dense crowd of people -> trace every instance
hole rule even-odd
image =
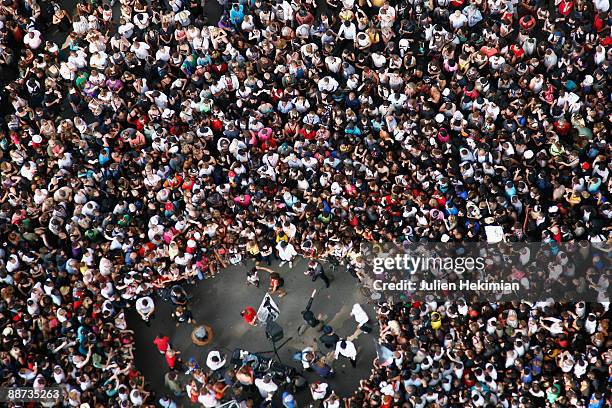
[[[383,304],[378,307],[378,318],[381,323],[380,342],[384,351],[374,363],[371,377],[361,382],[360,388],[348,401],[347,407],[429,407],[565,407],[570,406],[594,408],[610,405],[610,384],[612,377],[608,310],[601,305],[578,302],[571,304],[514,302],[501,304],[477,302],[415,302]]]
[[[242,0],[224,3],[222,19],[210,22],[198,0],[85,0],[66,10],[53,1],[5,0],[0,5],[0,175],[0,350],[2,385],[63,386],[67,390],[66,407],[173,405],[172,398],[153,399],[133,363],[133,335],[125,324],[124,309],[134,306],[148,320],[155,310],[146,296],[178,282],[213,277],[224,267],[252,258],[270,265],[272,256],[290,264],[296,256],[332,260],[362,271],[361,243],[391,241],[486,241],[485,225],[502,226],[507,242],[610,242],[610,135],[612,38],[609,0],[400,0],[327,0]],[[612,377],[607,302],[584,304],[449,304],[416,302],[379,306],[382,344],[394,357],[376,362],[372,374],[345,403],[350,407],[501,406],[605,406]],[[327,388],[315,383],[311,394],[329,407],[339,406]],[[204,406],[216,406],[224,395],[214,382]]]

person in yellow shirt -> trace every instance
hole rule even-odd
[[[248,241],[246,245],[246,250],[251,257],[255,259],[257,263],[261,262],[262,256],[261,258],[260,249],[258,243],[255,241]]]
[[[581,198],[580,194],[578,194],[573,191],[565,194],[565,198],[566,200],[572,207],[580,203],[582,199]]]
[[[289,238],[285,232],[283,231],[279,231],[276,236],[276,240],[275,241],[277,245],[280,241],[282,241],[289,242]]]

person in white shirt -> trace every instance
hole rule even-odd
[[[67,81],[73,81],[76,77],[76,73],[77,69],[76,65],[72,62],[62,62],[60,65],[60,71],[59,71],[62,78]]]
[[[42,41],[41,35],[40,31],[33,29],[28,32],[28,33],[24,38],[24,44],[33,50],[35,50],[41,45]]]
[[[560,334],[564,332],[564,328],[562,324],[563,321],[560,319],[552,317],[546,317],[541,319],[540,323],[540,327],[541,327],[547,330],[554,335],[556,335]],[[551,323],[548,325],[546,324]]]
[[[159,405],[163,408],[177,408],[177,404],[167,396],[162,396],[158,401]]]
[[[288,262],[290,268],[294,267],[292,262],[296,255],[297,257],[297,252],[292,244],[283,240],[278,243],[276,247],[278,252],[278,255],[281,260],[280,266],[281,266]]]
[[[361,32],[357,34],[356,39],[356,44],[357,48],[361,49],[361,50],[369,48],[371,45],[371,40],[369,36],[365,33]]]
[[[462,27],[466,24],[468,20],[466,16],[462,13],[460,9],[456,9],[454,13],[449,16],[449,20],[454,30],[457,30]]]
[[[139,59],[144,60],[148,58],[149,56],[149,51],[150,47],[147,43],[143,42],[137,42],[134,42],[129,51],[134,52],[134,53]]]
[[[149,394],[150,393],[146,392],[136,389],[132,389],[129,395],[129,397],[131,402],[133,406],[139,406],[143,404],[144,402],[144,398],[146,398]]]
[[[316,382],[310,385],[310,387],[311,395],[315,401],[322,400],[324,399],[327,394],[328,386],[328,384],[323,382]]]
[[[118,33],[125,38],[128,39],[132,37],[135,28],[134,24],[129,21],[125,22],[125,20],[118,28]]]
[[[93,53],[90,58],[89,63],[92,68],[95,68],[102,71],[105,69],[108,64],[108,56],[105,52],[101,51],[99,52]]]
[[[334,356],[336,360],[341,355],[349,359],[351,364],[355,369],[356,365],[356,361],[357,351],[355,346],[353,342],[346,340],[341,339],[338,343],[337,341]]]
[[[93,53],[101,51],[102,52],[106,50],[107,40],[105,37],[101,36],[98,32],[94,32],[87,36],[87,39],[89,43],[88,49],[90,53]]]
[[[402,109],[405,105],[405,104],[408,99],[408,97],[404,94],[398,91],[393,93],[388,97],[389,102],[397,109]]]
[[[223,357],[219,351],[215,350],[209,352],[206,362],[207,367],[211,369],[212,371],[216,371],[220,369],[225,365],[226,361],[225,357]]]
[[[135,25],[141,30],[145,30],[148,27],[149,23],[149,17],[148,13],[144,12],[145,13],[138,13],[134,16],[133,20]]]
[[[307,111],[311,107],[310,103],[307,99],[302,96],[293,99],[292,102],[295,108],[299,113],[303,113]]]
[[[166,108],[168,103],[168,98],[166,94],[162,92],[155,90],[153,91],[149,91],[145,92],[146,97],[150,100],[151,100],[162,110]]]
[[[593,4],[596,10],[602,13],[607,13],[610,9],[610,1],[608,0],[594,0]]]
[[[150,320],[153,316],[155,308],[154,303],[152,298],[148,296],[143,296],[136,300],[135,306],[137,311],[141,317],[149,326]]]
[[[369,317],[359,303],[355,303],[353,306],[351,313],[351,316],[353,316],[358,324],[359,329],[369,321]]]
[[[336,74],[340,72],[342,61],[340,58],[332,56],[327,56],[325,59],[325,63],[328,70],[333,73]]]
[[[83,35],[87,32],[89,28],[89,24],[87,19],[85,16],[81,16],[78,20],[73,21],[73,31],[78,35]]]
[[[383,54],[377,53],[372,53],[371,57],[374,65],[376,68],[380,68],[386,65],[387,60],[385,56]]]
[[[278,16],[281,20],[285,22],[289,22],[293,20],[294,11],[291,5],[288,1],[284,0],[277,7],[280,15]]]
[[[174,17],[174,21],[181,24],[183,27],[187,27],[191,22],[191,17],[190,19],[191,12],[188,10],[181,10],[181,11],[177,13]]]
[[[35,176],[37,169],[36,163],[32,162],[34,161],[30,161],[23,164],[20,171],[21,176],[29,180],[30,181],[32,181],[34,176]]]
[[[356,28],[355,24],[349,21],[345,21],[341,26],[337,34],[339,38],[346,40],[354,41],[356,38]]]
[[[490,65],[493,70],[497,71],[501,69],[504,65],[506,61],[504,57],[496,55],[489,57],[489,59]]]
[[[255,379],[254,384],[258,389],[262,398],[268,398],[268,396],[272,395],[278,390],[278,386],[272,380],[270,375],[267,374],[262,378]]]
[[[216,397],[215,393],[211,388],[207,387],[205,392],[201,392],[198,398],[198,401],[203,407],[208,408],[212,408],[218,406],[218,401]]]
[[[340,407],[342,400],[337,396],[333,390],[332,391],[330,395],[323,403],[323,408],[340,408]]]
[[[332,93],[336,91],[339,87],[339,83],[333,78],[329,76],[327,76],[319,80],[318,84],[318,88],[320,92]]]
[[[171,57],[170,52],[170,47],[168,46],[161,46],[156,52],[155,56],[156,60],[165,62],[169,61]]]
[[[295,225],[288,221],[286,221],[283,225],[283,231],[289,238],[291,240],[295,238],[297,232],[297,228]]]

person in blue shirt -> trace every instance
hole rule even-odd
[[[323,359],[319,359],[316,363],[311,366],[312,370],[318,375],[323,378],[328,378],[333,377],[334,373],[330,365],[324,362]]]
[[[353,124],[351,124],[345,129],[345,133],[348,134],[356,136],[361,136],[361,129]]]
[[[287,391],[284,391],[282,395],[282,399],[283,407],[286,408],[296,408],[296,404],[295,399],[293,395]]]
[[[600,393],[594,393],[593,395],[592,393],[589,403],[588,408],[603,408],[605,400],[604,399],[602,394]]]
[[[100,166],[104,166],[110,159],[110,149],[106,147],[100,151],[100,152],[98,156],[98,161]]]
[[[230,20],[232,24],[236,26],[240,26],[244,18],[244,6],[240,4],[236,3],[235,3],[230,11]]]

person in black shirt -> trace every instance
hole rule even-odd
[[[302,334],[308,326],[314,328],[320,325],[321,322],[310,309],[311,309],[315,294],[316,294],[316,288],[312,294],[305,309],[301,312],[303,319],[306,324],[301,326],[298,330],[298,333]]]
[[[305,274],[311,277],[314,283],[320,277],[325,283],[327,289],[330,285],[330,278],[326,275],[322,265],[318,261],[311,260],[308,265],[308,268]]]
[[[324,325],[326,326],[323,326],[323,334],[319,337],[319,341],[324,344],[326,348],[330,349],[335,347],[336,343],[340,340],[339,336],[335,333],[332,327],[328,325]]]

